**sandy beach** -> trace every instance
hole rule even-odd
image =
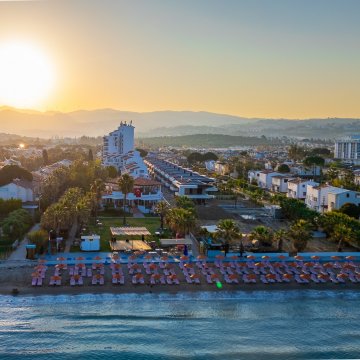
[[[179,267],[175,269],[180,283],[179,285],[158,284],[154,285],[150,285],[150,275],[144,274],[144,284],[132,284],[131,280],[132,276],[128,272],[125,265],[123,265],[125,280],[125,285],[113,285],[111,280],[112,276],[110,266],[105,266],[104,285],[91,285],[91,278],[84,278],[84,285],[80,286],[70,286],[70,277],[68,271],[64,270],[62,274],[62,286],[49,286],[49,280],[54,271],[54,266],[49,266],[42,286],[31,286],[31,276],[37,263],[31,264],[26,264],[20,265],[2,265],[0,271],[0,295],[9,295],[13,294],[13,290],[17,288],[17,295],[27,295],[31,296],[40,295],[59,295],[63,294],[72,295],[89,293],[90,294],[108,293],[117,294],[138,293],[136,294],[149,293],[176,293],[180,292],[237,291],[295,290],[300,289],[333,290],[339,289],[360,290],[360,283],[353,283],[348,280],[343,283],[336,284],[331,282],[321,283],[310,282],[307,284],[299,284],[293,279],[288,283],[275,283],[263,284],[258,278],[256,283],[248,284],[243,282],[228,284],[220,277],[221,283],[221,289],[215,283],[208,284],[205,277],[201,274],[197,272],[200,278],[200,284],[188,284]]]

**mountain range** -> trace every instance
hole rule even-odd
[[[162,111],[139,113],[111,109],[81,110],[70,112],[41,112],[30,110],[23,110],[7,107],[0,107],[0,132],[18,134],[24,136],[45,138],[57,137],[101,136],[115,129],[121,121],[132,121],[136,129],[136,137],[143,137],[174,136],[196,134],[218,134],[244,136],[260,136],[264,135],[272,137],[285,136],[303,138],[326,138],[330,139],[349,134],[360,133],[360,119],[354,118],[335,118],[298,120],[247,118],[229,115],[206,112],[178,111]]]

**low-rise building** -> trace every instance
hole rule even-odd
[[[276,176],[281,176],[282,174],[278,172],[271,170],[263,170],[259,172],[256,175],[258,179],[257,180],[258,186],[264,189],[266,189],[271,190],[272,186],[272,178]]]
[[[354,204],[358,206],[360,205],[360,192],[345,189],[337,188],[337,191],[333,190],[329,192],[328,197],[328,211],[337,210],[341,208],[344,204],[349,203]]]
[[[288,184],[289,180],[293,177],[286,175],[278,175],[272,177],[272,182],[271,191],[279,193],[287,193],[288,189]]]
[[[156,204],[163,199],[163,195],[161,189],[161,184],[154,180],[146,178],[139,177],[134,180],[134,189],[132,193],[127,194],[127,207],[132,208],[136,207],[143,213],[149,213],[153,211]],[[115,207],[123,207],[124,194],[120,190],[118,184],[115,182],[108,182],[106,185],[106,190],[102,196],[102,205],[111,204]]]
[[[0,198],[5,200],[14,199],[18,199],[22,201],[22,203],[33,202],[34,200],[33,186],[31,182],[24,180],[14,179],[13,181],[7,184],[0,187]]]
[[[313,181],[300,178],[293,178],[288,181],[288,184],[287,197],[296,199],[303,200],[306,198],[307,190],[307,185],[317,186],[320,184],[318,183]]]

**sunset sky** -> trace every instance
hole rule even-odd
[[[17,105],[42,110],[67,111],[81,109],[112,108],[131,111],[180,110],[208,111],[250,117],[297,118],[320,117],[360,117],[360,0],[217,0],[161,0],[127,0],[72,0],[50,1],[0,1],[0,55],[3,44],[20,43],[33,49],[35,54],[41,54],[47,65],[31,68],[20,81],[29,74],[23,96],[38,95],[28,100],[21,98],[5,104],[6,80],[3,84],[3,99],[0,98],[0,105]],[[8,73],[7,69],[0,70],[3,77]],[[50,72],[43,80],[45,71]],[[37,88],[36,79],[41,80]]]

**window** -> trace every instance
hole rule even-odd
[[[348,193],[347,192],[346,197],[349,198],[350,194]]]

